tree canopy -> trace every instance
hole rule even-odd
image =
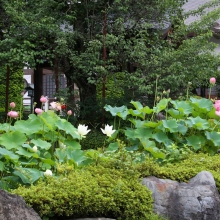
[[[50,62],[53,66],[55,58],[58,60],[59,66],[66,75],[68,80],[68,88],[75,83],[79,86],[82,103],[90,96],[96,96],[96,87],[101,84],[105,86],[109,79],[113,78],[116,86],[125,91],[124,95],[129,99],[137,99],[153,96],[155,89],[155,81],[158,77],[158,86],[160,91],[171,89],[171,93],[177,96],[184,92],[190,80],[194,88],[207,84],[207,80],[212,76],[218,76],[217,68],[219,64],[219,56],[213,54],[214,44],[209,42],[212,32],[211,27],[219,17],[220,7],[208,13],[205,9],[214,5],[219,6],[219,2],[215,0],[191,12],[184,12],[182,7],[186,0],[142,0],[138,1],[130,0],[84,0],[80,1],[42,0],[31,0],[21,1],[1,0],[1,21],[0,60],[1,65],[14,63],[27,64],[31,67],[35,67],[37,63]],[[202,15],[202,19],[189,25],[184,24],[184,20],[191,15]],[[117,84],[117,74],[121,75],[124,83]],[[193,38],[187,37],[188,33],[195,33]]]

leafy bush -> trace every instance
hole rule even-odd
[[[87,137],[80,142],[81,144],[81,146],[83,150],[92,149],[102,148],[105,140],[106,138],[106,136],[101,133],[102,132],[97,130],[93,130],[87,134]]]
[[[111,168],[107,168],[99,166],[89,167],[85,170],[79,170],[71,172],[68,176],[61,176],[57,178],[53,177],[47,177],[45,181],[41,180],[35,185],[33,185],[28,188],[21,186],[17,189],[12,191],[14,193],[19,195],[42,216],[60,216],[83,217],[96,217],[100,216],[109,217],[126,220],[147,219],[152,213],[152,203],[151,192],[148,190],[141,184],[137,175],[127,175],[122,171]]]

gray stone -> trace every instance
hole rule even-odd
[[[160,179],[155,177],[144,178],[142,183],[148,188],[152,191],[154,202],[154,211],[159,215],[167,217],[171,220],[220,220],[220,197],[216,187],[214,179],[211,173],[206,171],[203,171],[193,178],[187,183],[180,183],[176,181]]]
[[[37,213],[31,208],[26,205],[22,197],[21,197],[17,195],[10,194],[4,191],[5,190],[0,190],[0,220],[41,220],[41,219]]]

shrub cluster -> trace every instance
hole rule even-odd
[[[40,180],[37,185],[33,185],[28,188],[21,186],[12,192],[23,197],[27,204],[31,206],[42,216],[70,216],[75,218],[80,217],[95,217],[102,216],[126,220],[127,219],[131,220],[142,219],[151,219],[147,217],[152,214],[152,202],[151,192],[142,186],[137,175],[125,175],[122,170],[111,169],[100,166],[95,167],[89,167],[85,170],[77,170],[72,172],[67,176],[62,176],[57,178],[53,177],[47,177],[46,181]]]

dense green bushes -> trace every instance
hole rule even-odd
[[[106,216],[123,220],[150,219],[146,216],[152,215],[152,201],[151,194],[140,182],[137,175],[126,175],[123,171],[98,166],[96,167],[90,167],[85,170],[79,170],[72,172],[67,176],[62,176],[58,178],[49,177],[44,181],[39,181],[37,185],[32,185],[29,189],[22,186],[12,192],[22,196],[28,204],[32,206],[41,216],[55,216],[90,217]]]

